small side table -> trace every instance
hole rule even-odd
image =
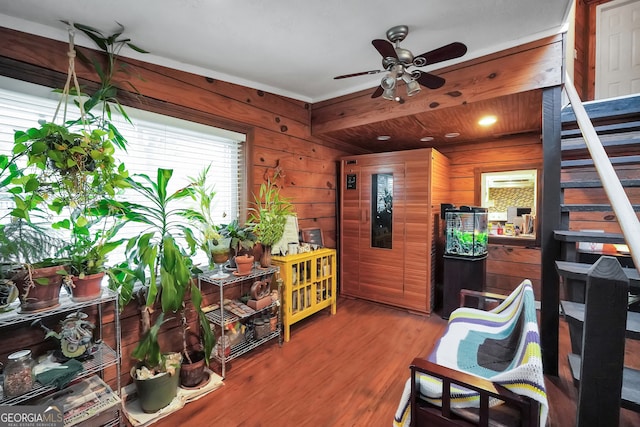
[[[460,289],[466,289],[480,291],[484,290],[486,282],[486,255],[480,258],[448,256],[444,255],[443,282],[443,305],[441,318],[448,319],[452,311],[459,307],[460,303]]]

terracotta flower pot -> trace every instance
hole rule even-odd
[[[33,269],[29,272],[27,268],[21,269],[17,271],[12,279],[18,288],[22,312],[33,312],[42,311],[59,306],[59,295],[64,275],[56,273],[57,271],[64,270],[63,266],[46,267]]]
[[[70,290],[71,299],[75,302],[81,302],[93,300],[99,298],[102,294],[102,285],[101,287],[102,280],[105,274],[103,271],[92,275],[85,276],[84,278],[74,277],[69,290]]]
[[[242,256],[235,256],[235,260],[237,268],[237,275],[246,275],[250,274],[253,268],[254,258],[253,256],[244,255]]]

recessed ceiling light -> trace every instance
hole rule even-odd
[[[485,116],[481,118],[478,122],[479,125],[484,126],[488,126],[492,125],[497,122],[497,117],[492,115],[488,115],[490,116]]]
[[[459,136],[461,134],[456,132],[453,132],[445,134],[445,137],[448,138],[454,138]]]
[[[420,138],[420,141],[424,142],[428,142],[434,140],[434,137],[429,136],[425,136],[425,137]]]
[[[386,141],[391,139],[391,136],[385,135],[379,135],[381,136],[377,136],[377,140],[382,141]]]

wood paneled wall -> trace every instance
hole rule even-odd
[[[612,0],[576,0],[575,17],[575,44],[574,73],[573,80],[578,93],[583,101],[593,100],[595,96],[595,70],[596,56],[595,52],[596,34],[596,9],[598,5],[606,3]]]
[[[542,163],[542,146],[539,133],[512,137],[506,137],[492,141],[453,145],[438,148],[440,152],[450,159],[450,202],[458,206],[464,205],[473,206],[477,204],[475,180],[476,170],[505,170],[505,168],[522,169],[524,164]],[[510,292],[526,277],[532,281],[537,300],[540,299],[541,280],[540,275],[540,248],[490,243],[487,264],[487,287],[489,291],[501,293]]]
[[[311,136],[309,106],[303,102],[253,89],[143,62],[122,58],[130,67],[132,75],[139,75],[141,80],[134,82],[142,97],[123,96],[124,104],[245,133],[248,137],[252,177],[248,185],[249,190],[257,191],[266,174],[278,165],[284,172],[282,195],[293,200],[300,227],[322,227],[326,245],[336,248],[336,220],[337,160],[344,155],[358,153],[358,151],[347,152],[331,140]],[[4,28],[0,28],[0,74],[10,77],[58,88],[63,86],[68,65],[67,58],[68,44]],[[42,343],[43,332],[25,325],[0,331],[0,342],[13,344],[2,349],[0,360],[5,360],[11,349],[32,347],[37,355],[52,346],[52,342]],[[122,313],[123,368],[122,373],[123,384],[130,382],[128,371],[133,362],[130,355],[140,336],[140,318],[136,304],[132,302]],[[181,350],[181,336],[176,318],[162,327],[164,332],[160,340],[165,350]],[[80,62],[76,61],[76,71],[83,84],[90,85],[98,78]],[[105,315],[105,337],[109,340],[113,335],[113,310]],[[204,286],[205,304],[213,303],[218,297],[211,286]],[[225,298],[240,297],[240,288],[233,288]],[[114,385],[115,367],[106,372],[106,378]],[[54,328],[58,320],[54,319],[46,324]]]
[[[224,128],[246,133],[251,146],[251,160],[253,177],[248,187],[250,191],[258,188],[268,170],[279,165],[285,174],[283,195],[292,200],[299,218],[299,227],[322,227],[327,245],[336,248],[336,193],[337,159],[349,153],[330,140],[310,136],[310,106],[304,102],[254,89],[131,59],[121,58],[129,67],[133,76],[140,76],[134,82],[142,98],[124,96],[124,103]],[[59,87],[68,67],[67,56],[68,44],[4,28],[0,28],[0,36],[4,42],[0,45],[0,74],[19,79]],[[82,62],[76,61],[76,73],[86,83],[96,82],[97,78]]]

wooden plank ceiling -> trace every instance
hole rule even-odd
[[[540,133],[542,124],[541,97],[541,90],[533,90],[446,108],[429,110],[415,114],[328,132],[323,135],[358,148],[365,152],[382,152],[432,147],[436,148],[452,144],[498,139],[503,136],[533,132]],[[478,124],[478,120],[485,115],[495,115],[498,121],[491,126],[485,127]],[[416,96],[429,97],[429,89],[424,89]],[[455,132],[461,134],[454,138],[449,138],[444,135]],[[379,141],[377,136],[390,136],[389,140]],[[424,137],[433,137],[432,141],[420,141]]]
[[[312,135],[332,140],[356,154],[370,152],[383,152],[431,147],[438,148],[455,144],[495,140],[502,137],[528,133],[542,133],[542,92],[547,88],[562,85],[563,34],[551,36],[431,72],[446,79],[445,85],[435,90],[423,88],[421,92],[400,102],[371,97],[374,88],[311,105]],[[498,121],[491,126],[483,127],[478,124],[479,119],[486,115],[495,115]],[[456,138],[446,138],[449,133],[459,133]],[[400,97],[405,93],[401,84],[398,88]],[[378,136],[388,136],[389,140],[379,141]],[[425,137],[433,137],[428,141],[420,141]]]

